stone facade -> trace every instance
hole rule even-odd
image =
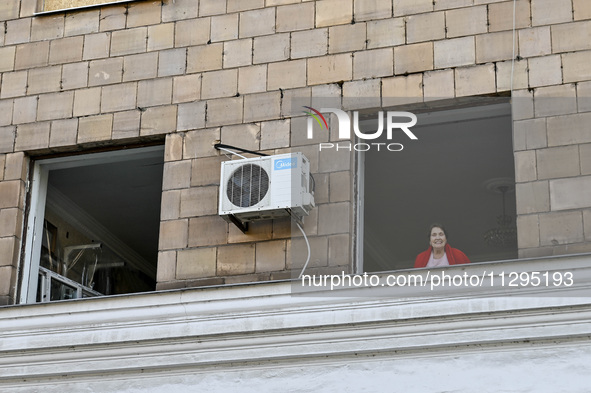
[[[353,218],[352,190],[351,157],[319,156],[316,144],[335,137],[317,132],[314,141],[303,140],[304,114],[291,108],[293,100],[327,96],[346,107],[345,98],[379,97],[372,107],[388,106],[392,97],[411,97],[414,101],[510,93],[512,85],[519,247],[521,257],[591,252],[591,97],[591,10],[586,0],[516,0],[516,32],[512,32],[513,1],[485,0],[450,1],[382,0],[182,0],[144,1],[35,16],[35,0],[0,1],[0,138],[0,303],[14,304],[23,231],[29,157],[160,140],[166,144],[158,266],[158,289],[288,278],[290,265],[291,231],[289,220],[256,223],[246,235],[217,216],[220,153],[212,147],[217,141],[271,154],[295,150],[307,154],[317,181],[316,209],[304,224],[318,256],[310,267],[331,271],[350,270],[353,257],[343,251],[343,233],[348,233],[352,218],[336,225],[326,225],[325,217],[347,211]]]

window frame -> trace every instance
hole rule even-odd
[[[163,154],[165,146],[160,144],[155,146],[137,147],[126,149],[66,156],[53,158],[43,158],[32,162],[29,184],[30,201],[27,207],[27,212],[21,273],[19,282],[20,288],[18,299],[18,304],[31,304],[36,303],[36,299],[38,283],[38,275],[40,262],[43,227],[47,197],[49,174],[50,170],[55,170],[119,162],[129,161],[133,158],[154,156],[156,154]]]

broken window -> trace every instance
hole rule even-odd
[[[35,161],[34,166],[23,270],[23,283],[20,297],[22,302],[40,302],[150,291],[155,289],[163,162],[163,147],[152,147],[41,160]]]

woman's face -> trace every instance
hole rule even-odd
[[[442,229],[438,227],[434,227],[431,231],[430,240],[430,245],[435,249],[443,249],[445,246],[447,242],[445,234],[443,230],[444,229]]]

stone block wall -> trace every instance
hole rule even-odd
[[[254,224],[246,236],[217,216],[219,162],[227,159],[212,147],[217,141],[267,153],[302,151],[310,158],[316,179],[316,208],[305,224],[319,257],[311,262],[313,268],[350,269],[352,262],[349,232],[353,224],[351,155],[318,155],[317,143],[337,137],[317,132],[313,141],[304,138],[306,116],[292,104],[325,96],[347,109],[387,106],[405,102],[505,93],[513,90],[519,248],[521,257],[591,251],[591,132],[588,124],[591,119],[591,6],[587,0],[497,0],[148,0],[35,16],[36,0],[0,0],[0,169],[0,295],[5,303],[13,302],[21,244],[28,156],[164,139],[166,147],[159,248],[158,285],[159,289],[284,278],[289,277],[290,250],[301,239],[291,238],[289,221],[279,220]],[[326,217],[347,211],[352,213],[339,226],[327,225]],[[361,105],[357,97],[371,98]],[[512,31],[514,5],[516,32]]]

